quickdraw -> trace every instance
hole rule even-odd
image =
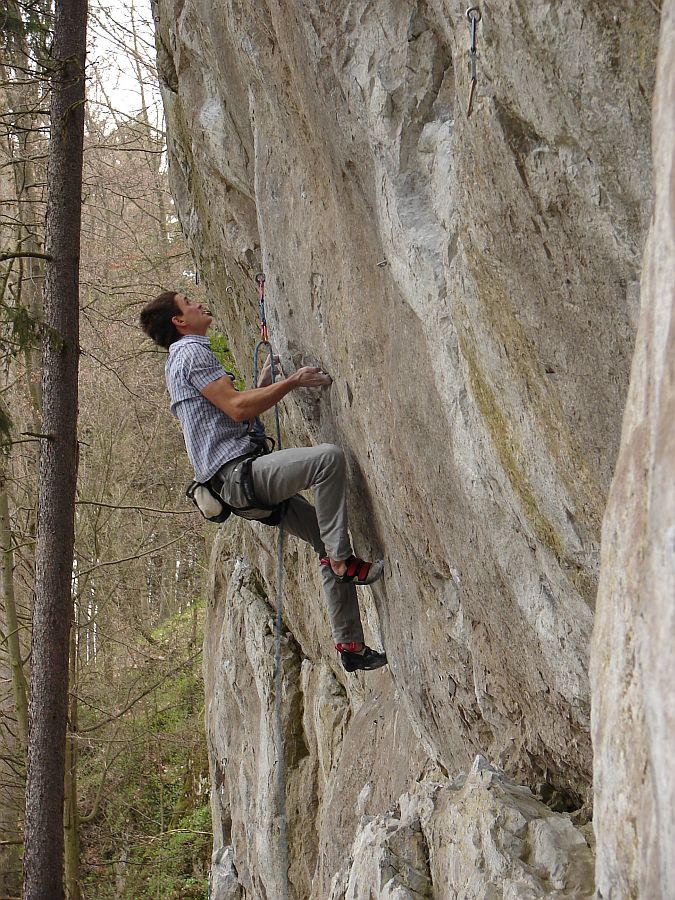
[[[471,32],[471,43],[469,53],[471,68],[471,76],[469,97],[467,115],[467,119],[471,116],[475,91],[477,82],[477,53],[476,46],[477,24],[482,20],[482,15],[478,7],[471,7],[466,10],[466,17],[468,21]]]
[[[269,339],[268,328],[265,310],[265,274],[261,272],[256,275],[255,280],[257,286],[260,318],[260,338],[255,347],[253,361],[253,386],[257,386],[258,372],[258,359],[260,351],[264,348],[268,355],[272,381],[275,382],[275,366],[273,349]],[[277,440],[276,445],[277,449],[282,449],[278,403],[274,407]]]
[[[260,316],[260,323],[261,337],[260,339],[262,343],[269,343],[268,338],[268,331],[264,305],[265,301],[265,284],[266,278],[264,273],[258,273],[255,278],[258,291],[258,296]]]

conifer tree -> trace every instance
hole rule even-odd
[[[56,0],[51,67],[52,88],[48,180],[44,313],[45,335],[43,346],[43,421],[38,482],[39,490],[28,746],[24,870],[24,898],[31,900],[63,897],[63,802],[68,683],[69,634],[72,616],[71,582],[72,578],[77,450],[77,382],[79,343],[79,279],[85,80],[86,0]]]

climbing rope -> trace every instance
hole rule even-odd
[[[275,634],[275,665],[274,672],[275,694],[275,744],[277,767],[277,781],[280,854],[282,869],[282,892],[280,900],[288,900],[289,894],[288,874],[289,866],[289,854],[287,828],[285,776],[285,760],[283,736],[282,693],[283,686],[282,655],[284,549],[285,531],[283,515],[279,525],[277,552],[277,569],[276,578],[277,584]],[[272,383],[276,380],[273,348],[269,340],[268,328],[265,311],[265,273],[258,273],[255,280],[257,285],[260,317],[260,338],[255,347],[253,363],[253,386],[257,386],[258,374],[258,359],[260,351],[264,348],[268,353]],[[276,444],[277,449],[281,449],[281,434],[278,404],[275,404]]]
[[[466,15],[471,32],[471,43],[469,53],[471,68],[471,75],[469,99],[468,103],[467,118],[471,116],[473,106],[473,102],[477,81],[477,59],[476,40],[477,24],[482,20],[482,15],[478,7],[467,8]]]
[[[263,272],[256,275],[256,282],[258,290],[258,295],[260,319],[260,338],[255,347],[253,364],[254,368],[253,382],[254,386],[257,384],[258,370],[258,359],[259,353],[262,348],[266,349],[269,355],[269,360],[271,372],[272,382],[276,381],[273,348],[269,341],[268,328],[265,310],[265,276]],[[277,445],[277,449],[281,449],[281,443],[280,424],[278,404],[274,405]]]

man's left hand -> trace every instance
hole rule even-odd
[[[264,387],[272,383],[270,357],[268,356],[258,378],[257,387]],[[280,362],[280,357],[276,354],[274,357],[274,366],[275,378],[284,374],[283,373]]]

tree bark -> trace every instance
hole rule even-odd
[[[19,824],[23,817],[23,792],[17,772],[25,758],[27,735],[27,686],[21,663],[21,655],[14,587],[12,539],[4,462],[0,461],[0,554],[2,558],[2,593],[3,603],[0,611],[3,645],[0,649],[0,675],[4,681],[11,672],[12,701],[4,691],[0,701],[0,745],[2,756],[0,760],[0,896],[15,896],[21,883],[20,835]],[[16,729],[12,722],[16,714]]]
[[[78,716],[78,666],[75,628],[71,628],[70,643],[70,705],[69,726],[66,743],[65,790],[64,815],[65,847],[65,891],[67,900],[81,900],[79,877],[80,841],[80,821],[78,805],[78,793],[77,770],[78,761],[77,742]]]
[[[19,742],[22,753],[25,753],[28,735],[28,689],[22,663],[18,619],[16,607],[14,587],[12,536],[5,472],[0,471],[0,552],[2,556],[2,591],[4,610],[4,622],[7,630],[6,641],[6,648],[9,658]]]
[[[77,382],[79,343],[79,271],[85,83],[84,78],[87,0],[57,0],[55,7],[50,141],[49,145],[46,250],[47,255],[44,304],[46,336],[43,346],[43,432],[49,436],[41,441],[39,472],[38,529],[37,535],[25,827],[24,900],[49,900],[63,897],[63,810],[66,726],[68,697],[69,635],[72,617],[71,583],[73,560],[75,492],[77,467]]]

